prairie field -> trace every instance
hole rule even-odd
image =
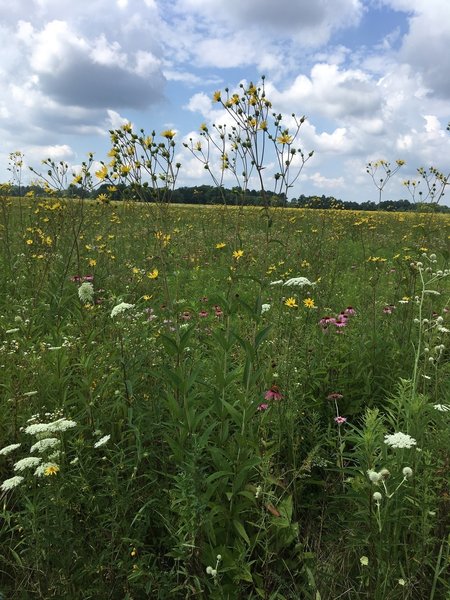
[[[449,598],[450,330],[450,215],[217,206],[199,207],[126,202],[99,203],[58,198],[12,198],[0,197],[0,486],[0,597],[7,599],[56,598],[79,599],[168,599],[443,600]]]

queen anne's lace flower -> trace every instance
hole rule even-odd
[[[24,479],[24,477],[20,476],[15,476],[11,478],[4,481],[0,488],[3,492],[9,491],[9,490],[14,488],[21,484]]]
[[[106,435],[101,438],[94,444],[94,448],[98,448],[106,444],[109,440],[111,436],[110,435]]]
[[[134,307],[134,304],[131,304],[123,302],[119,304],[115,306],[114,306],[111,312],[111,318],[113,318],[122,313]]]
[[[7,455],[12,452],[16,449],[20,447],[22,445],[19,443],[15,443],[17,444],[11,444],[1,449],[0,450],[0,455]]]
[[[385,435],[384,443],[394,448],[411,448],[417,444],[416,440],[409,435],[401,432],[399,432],[389,435]]]
[[[88,282],[83,282],[80,286],[78,290],[78,295],[81,301],[85,303],[92,303],[94,298],[94,288],[92,283]]]
[[[295,277],[287,280],[283,285],[286,286],[293,286],[302,287],[307,285],[312,286],[316,285],[313,283],[308,279],[304,277]]]
[[[14,464],[14,470],[20,472],[25,470],[29,468],[33,468],[37,466],[41,461],[42,459],[39,457],[35,457],[29,456],[31,457],[26,457],[20,460]]]
[[[30,449],[30,453],[36,452],[41,453],[60,444],[60,440],[57,438],[50,437],[52,438],[44,438],[35,443]]]

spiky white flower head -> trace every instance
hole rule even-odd
[[[115,318],[118,315],[134,307],[136,305],[123,302],[122,302],[115,306],[114,306],[111,312],[111,318]]]
[[[98,448],[106,444],[109,440],[111,436],[108,434],[99,439],[94,445],[94,448]]]
[[[51,437],[49,438],[44,438],[36,442],[30,449],[30,453],[36,452],[41,453],[45,452],[46,450],[54,447],[59,445],[61,441],[57,438]]]
[[[295,277],[287,280],[283,285],[286,286],[290,286],[303,287],[309,285],[307,286],[312,286],[316,285],[313,283],[308,279],[304,277]]]
[[[416,440],[409,435],[401,432],[396,433],[385,436],[384,442],[388,445],[393,448],[405,448],[409,449],[417,444]]]
[[[23,471],[29,468],[33,468],[36,467],[40,463],[42,459],[39,457],[35,457],[29,456],[31,457],[26,457],[20,460],[14,464],[14,471],[22,472]]]
[[[382,479],[382,475],[379,473],[373,470],[368,470],[367,473],[368,477],[371,482],[376,484],[377,483]]]
[[[21,484],[25,477],[21,476],[15,476],[11,478],[4,481],[0,487],[0,489],[4,492],[9,491],[9,490],[14,488]]]
[[[390,473],[388,469],[384,468],[379,472],[379,474],[382,479],[386,479],[390,477]]]
[[[12,452],[16,449],[20,447],[22,445],[19,443],[15,443],[17,444],[11,444],[1,449],[0,450],[0,455],[7,455]]]
[[[382,496],[380,492],[374,492],[373,496],[372,496],[374,501],[378,503],[382,500]]]
[[[90,282],[83,282],[80,286],[78,290],[78,295],[80,300],[84,303],[92,303],[94,298],[94,288],[92,283]]]
[[[411,468],[409,467],[404,467],[402,471],[404,477],[406,478],[410,478],[413,474],[413,472]]]

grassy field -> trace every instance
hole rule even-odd
[[[6,599],[50,598],[89,599],[173,599],[443,600],[449,598],[449,446],[450,218],[445,215],[250,208],[169,206],[129,203],[98,204],[79,201],[14,199],[0,197],[0,398],[1,406],[0,451],[1,516],[0,525],[0,594]]]

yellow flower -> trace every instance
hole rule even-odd
[[[244,251],[240,249],[241,250],[234,250],[232,256],[237,260],[238,260],[244,255]]]
[[[215,91],[213,95],[213,101],[216,102],[220,102],[221,100],[221,94],[220,89],[219,91]]]
[[[143,300],[148,301],[152,298],[152,295],[145,294],[143,297]]]
[[[290,297],[286,299],[284,303],[285,305],[286,306],[290,308],[298,308],[298,305],[295,298],[294,297]]]
[[[89,259],[88,261],[88,265],[92,267],[95,267],[97,263],[96,259]]]
[[[303,300],[303,303],[305,307],[311,309],[311,308],[315,308],[315,304],[313,299],[311,298],[307,298]]]
[[[292,136],[290,135],[289,134],[287,130],[277,137],[277,142],[284,145],[285,144],[290,144],[293,140]]]
[[[53,465],[55,464],[51,465],[50,465],[45,468],[44,473],[45,476],[49,476],[56,475],[59,471],[60,469],[58,465]]]
[[[221,249],[225,247],[227,245],[223,242],[219,242],[221,243],[217,243],[215,247],[217,248],[215,249]]]
[[[108,169],[106,165],[103,165],[101,169],[95,172],[95,176],[99,179],[102,180],[106,178],[108,174]]]
[[[176,133],[175,131],[171,130],[166,130],[161,133],[161,136],[171,140],[175,137]]]
[[[204,132],[207,132],[208,130],[208,128],[206,124],[204,123],[203,122],[200,126],[200,130]]]
[[[154,268],[151,272],[147,273],[147,277],[150,279],[157,279],[159,274],[159,272],[157,268]]]
[[[27,239],[26,242],[27,245],[31,245],[33,244],[33,240],[31,239]]]

